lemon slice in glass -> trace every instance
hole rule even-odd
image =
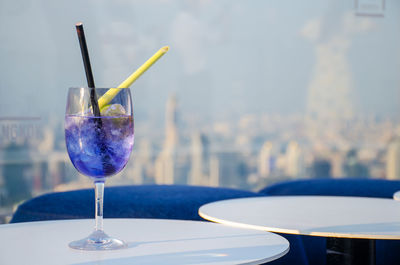
[[[107,105],[101,109],[101,116],[119,116],[126,115],[126,112],[123,106],[119,104],[110,104],[112,105]]]

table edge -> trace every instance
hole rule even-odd
[[[275,227],[264,226],[248,224],[238,222],[230,221],[210,216],[202,212],[202,208],[212,204],[222,203],[226,203],[228,201],[251,200],[259,200],[263,198],[269,198],[304,197],[313,198],[317,197],[332,198],[346,198],[367,199],[395,201],[395,200],[388,198],[361,197],[355,196],[330,196],[308,195],[291,195],[289,196],[265,196],[261,197],[239,198],[230,199],[213,202],[203,205],[199,208],[198,213],[203,219],[217,223],[240,228],[250,229],[268,232],[298,235],[308,236],[327,237],[339,238],[362,239],[385,240],[400,240],[400,235],[394,236],[390,235],[386,235],[356,234],[343,233],[325,232],[309,232],[300,230],[290,229],[286,229]]]

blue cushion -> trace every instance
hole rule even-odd
[[[352,196],[367,197],[388,198],[392,198],[394,193],[400,189],[400,181],[379,179],[364,179],[360,178],[356,179],[352,178],[344,178],[342,179],[309,179],[286,181],[269,186],[261,190],[260,193],[267,195],[316,195],[339,196]]]
[[[106,187],[104,195],[104,218],[154,218],[171,219],[194,220],[203,220],[198,214],[198,208],[202,205],[211,202],[225,199],[261,196],[261,194],[236,189],[178,185],[144,185],[140,186],[128,186]],[[11,223],[34,221],[89,218],[94,218],[94,189],[86,189],[72,191],[46,194],[27,201],[20,205],[12,218]]]
[[[268,196],[303,195],[345,196],[373,197],[382,198],[392,198],[394,193],[400,189],[400,181],[379,179],[351,178],[345,178],[343,179],[307,179],[286,181],[269,186],[261,190],[260,193]],[[300,236],[294,238],[291,234],[288,238],[291,245],[294,240],[299,248],[304,250],[308,260],[308,264],[313,265],[321,265],[326,264],[326,257],[325,253],[326,239],[322,237]],[[396,240],[376,240],[376,265],[391,265],[399,264],[400,256],[400,241]],[[298,244],[299,239],[302,243]],[[284,234],[281,235],[286,237]]]

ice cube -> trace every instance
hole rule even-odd
[[[106,105],[103,109],[102,107],[101,114],[103,116],[119,116],[127,114],[124,108],[121,104],[112,104],[110,105]]]

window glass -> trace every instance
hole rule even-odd
[[[171,50],[131,86],[134,104],[135,144],[129,163],[121,173],[107,180],[106,185],[156,184],[180,184],[230,187],[255,191],[278,181],[300,178],[337,178],[348,177],[400,179],[400,108],[400,2],[396,0],[366,1],[331,0],[325,1],[239,0],[201,1],[150,0],[146,1],[67,0],[21,0],[0,2],[0,218],[3,223],[16,204],[45,192],[93,187],[91,179],[77,173],[66,152],[63,125],[68,87],[87,86],[74,23],[83,21],[96,85],[101,88],[117,86],[162,46],[169,45]]]

